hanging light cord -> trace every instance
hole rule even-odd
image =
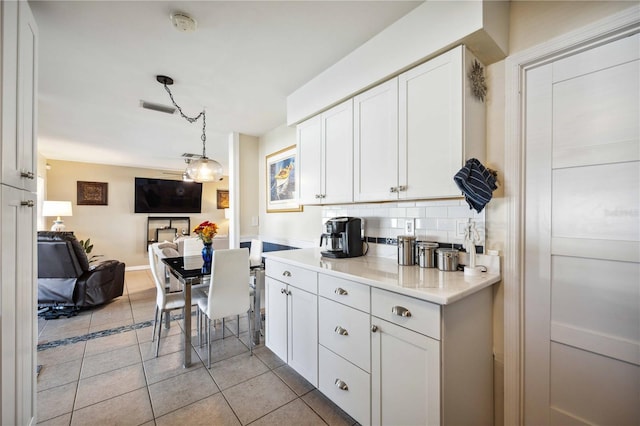
[[[194,117],[190,117],[184,114],[181,108],[177,105],[171,92],[169,88],[165,82],[163,85],[168,94],[173,104],[179,112],[182,117],[190,123],[194,123],[202,116],[203,126],[201,138],[203,145],[202,151],[203,153],[202,157],[207,159],[206,152],[206,132],[205,134],[206,126],[206,117],[205,110],[201,111],[198,115]]]

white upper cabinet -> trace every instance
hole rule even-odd
[[[403,199],[457,197],[462,195],[453,180],[453,176],[461,169],[467,159],[475,157],[484,162],[484,147],[485,125],[484,104],[471,95],[468,77],[474,58],[462,45],[406,72],[399,76],[399,163],[398,198]]]
[[[1,155],[2,183],[21,189],[36,192],[36,171],[37,159],[36,150],[37,138],[36,117],[37,97],[37,28],[31,11],[24,5],[18,2],[17,20],[13,20],[15,10],[9,10],[13,5],[8,5],[2,21],[0,39],[2,43],[2,83],[2,103],[0,108],[2,119],[0,126],[3,141]]]
[[[397,199],[398,169],[398,80],[395,78],[354,97],[354,173],[355,177],[354,188],[354,201],[380,201]]]
[[[302,204],[324,204],[347,203],[353,201],[353,103],[351,99],[335,107],[298,125],[297,130],[298,151],[300,168],[300,199]]]
[[[354,168],[354,201],[381,201],[403,199],[418,199],[460,197],[461,193],[453,181],[453,177],[470,157],[484,161],[485,116],[483,103],[472,97],[467,76],[474,58],[465,49],[463,45],[437,57],[359,95],[354,98],[354,137],[355,141]]]

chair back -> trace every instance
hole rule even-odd
[[[251,240],[250,252],[249,257],[250,267],[257,267],[262,265],[263,241],[256,239]]]
[[[213,251],[212,270],[206,315],[213,320],[247,312],[250,306],[249,269],[249,251],[245,248],[239,249],[225,249]]]
[[[183,241],[183,247],[182,256],[188,256],[201,255],[203,247],[203,241],[198,238],[185,238]]]
[[[164,276],[161,275],[158,266],[158,262],[160,262],[158,255],[157,243],[149,244],[148,251],[149,263],[154,283],[156,287],[157,293],[157,299],[156,297],[157,306],[161,307],[165,306],[166,298],[164,280],[160,278]]]

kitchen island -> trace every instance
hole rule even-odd
[[[460,272],[444,272],[437,269],[398,265],[395,259],[365,256],[347,259],[329,259],[321,257],[319,248],[266,253],[266,346],[361,424],[493,424],[492,284],[500,281],[498,256],[478,256],[477,264],[486,266],[489,271],[473,277]]]

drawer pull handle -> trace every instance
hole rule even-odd
[[[374,333],[378,331],[378,326],[376,325],[372,325],[371,327],[371,331],[374,332]]]
[[[403,317],[410,317],[412,316],[411,312],[407,309],[401,306],[394,306],[392,309],[392,314]]]
[[[33,200],[30,200],[26,201],[21,201],[20,205],[23,206],[30,207],[34,207],[35,204]]]
[[[21,171],[20,174],[21,177],[29,179],[34,179],[35,177],[34,173],[29,171]]]
[[[347,391],[348,389],[348,388],[347,384],[343,381],[339,379],[336,379],[335,382],[336,387],[337,387],[341,390]]]
[[[347,336],[349,335],[348,331],[344,328],[340,326],[337,326],[334,331],[338,334],[343,336]]]
[[[335,294],[340,295],[348,295],[348,292],[342,288],[339,287],[334,290]]]
[[[286,277],[291,277],[292,275],[290,271],[286,270],[281,274]]]
[[[281,288],[281,294],[287,294],[287,290],[285,288]]]

